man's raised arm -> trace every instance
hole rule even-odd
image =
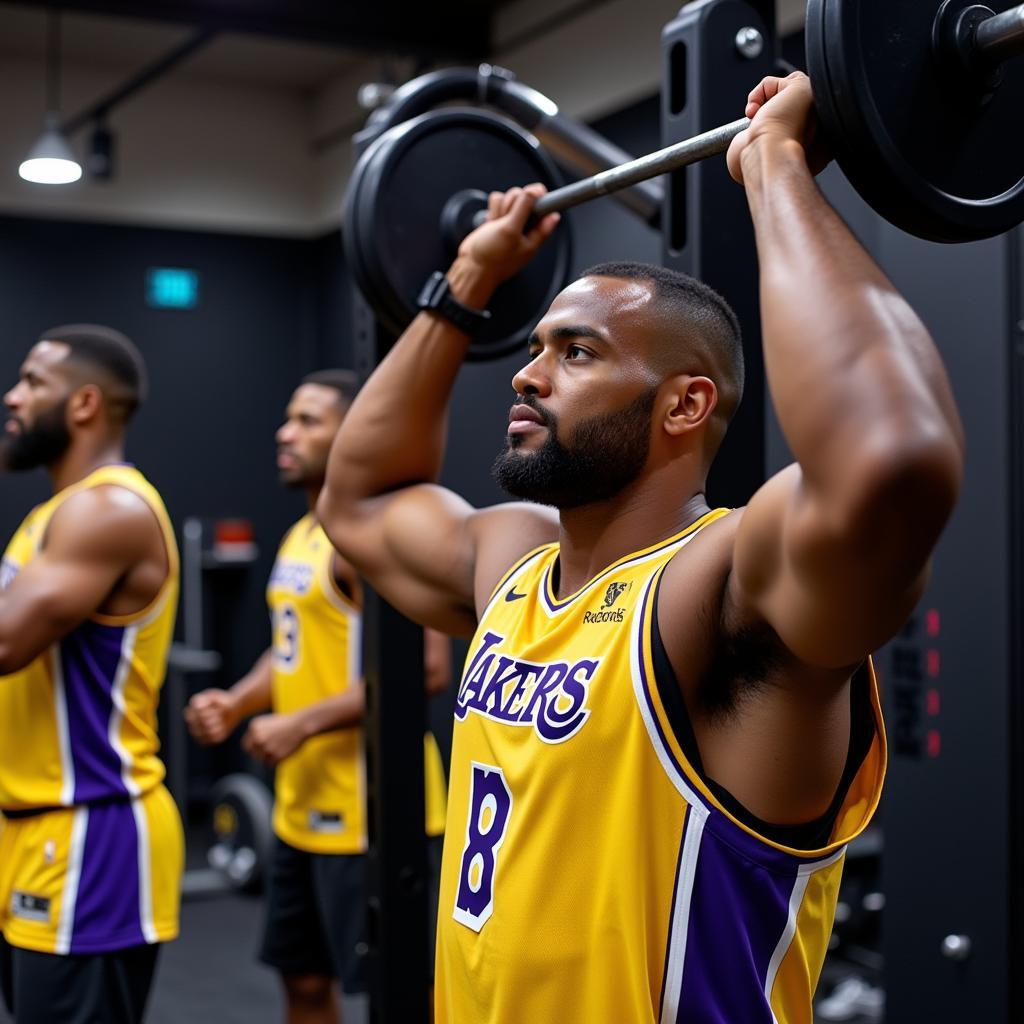
[[[769,79],[751,95],[752,128],[735,142],[730,154],[730,170],[746,187],[756,231],[760,267],[765,363],[772,400],[785,436],[798,462],[759,490],[745,512],[738,532],[729,594],[733,607],[746,608],[765,619],[800,659],[823,668],[838,668],[858,662],[898,630],[924,591],[931,551],[953,508],[962,476],[963,432],[942,361],[926,328],[826,201],[814,182],[813,105],[809,81],[799,73],[785,80]]]
[[[443,462],[448,402],[470,338],[436,313],[420,313],[357,395],[333,445],[317,513],[332,543],[380,593],[411,618],[452,634],[472,631],[481,582],[493,573],[492,585],[520,552],[553,536],[549,514],[499,508],[477,513],[461,498],[435,485]],[[525,235],[523,231],[542,186],[491,194],[488,222],[468,236],[448,274],[453,297],[467,307],[484,310],[496,288],[528,262],[557,225],[557,215],[549,216]],[[509,553],[487,544],[495,569],[476,564],[481,534],[497,535],[496,526],[508,515],[516,515],[516,531],[506,530],[512,549]]]

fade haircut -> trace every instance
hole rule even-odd
[[[352,403],[359,389],[358,377],[352,370],[333,368],[313,372],[305,376],[301,381],[302,385],[311,384],[331,388],[338,392],[341,404],[347,408]]]
[[[82,384],[96,384],[103,394],[112,420],[121,425],[127,424],[146,397],[147,379],[145,364],[139,350],[124,334],[111,328],[94,324],[71,324],[53,328],[42,333],[38,340],[55,342],[65,345],[69,351],[62,364],[74,369]]]
[[[607,262],[592,267],[579,276],[646,281],[652,285],[656,312],[666,327],[663,343],[655,354],[655,369],[666,377],[680,373],[699,373],[708,377],[715,383],[719,398],[709,439],[709,455],[714,456],[741,399],[744,385],[744,361],[741,329],[736,314],[720,294],[696,278],[661,266],[632,262]]]

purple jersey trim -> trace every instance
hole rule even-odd
[[[797,864],[788,879],[740,856],[716,837],[705,833],[695,874],[688,925],[689,936],[676,1022],[714,1021],[772,1024],[774,1017],[764,991],[770,963],[788,922],[790,898],[797,880]]]
[[[607,576],[640,562],[654,557],[672,547],[679,545],[691,536],[696,524],[693,525],[682,536],[678,535],[674,538],[657,547],[641,553],[626,560],[611,565],[592,579],[581,589],[571,596],[560,602],[554,601],[550,595],[552,588],[550,582],[552,567],[551,563],[544,569],[538,589],[547,610],[552,613],[560,612],[572,604]]]
[[[109,730],[114,710],[112,691],[121,662],[125,627],[86,621],[61,640],[59,646],[67,713],[69,740],[75,780],[74,803],[80,804],[129,795],[122,777],[122,759],[110,743]]]
[[[139,835],[131,802],[125,800],[90,807],[82,861],[70,948],[71,953],[96,953],[135,946],[146,943],[140,915]]]

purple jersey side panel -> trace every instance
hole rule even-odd
[[[125,628],[87,621],[60,641],[59,650],[63,676],[71,754],[75,773],[74,803],[79,804],[129,795],[122,777],[122,762],[109,737],[110,722],[114,712],[113,687],[121,661]]]
[[[139,836],[132,805],[127,801],[95,805],[90,808],[81,866],[70,953],[97,953],[139,945],[146,941],[140,918]]]

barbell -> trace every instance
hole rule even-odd
[[[861,197],[893,225],[928,240],[952,243],[978,240],[1004,233],[1024,221],[1024,152],[1019,132],[1024,106],[1024,62],[1010,60],[1024,53],[1024,4],[1000,13],[964,0],[808,0],[806,28],[807,61],[820,125],[841,168]],[[749,123],[745,118],[563,187],[555,164],[531,133],[499,114],[473,108],[430,110],[385,131],[370,144],[355,166],[346,195],[343,234],[348,262],[371,309],[389,330],[398,335],[417,312],[417,298],[428,275],[449,266],[463,237],[486,217],[487,194],[537,180],[550,190],[536,205],[536,216],[562,211],[724,152]],[[571,260],[571,238],[565,221],[530,266],[499,289],[490,303],[491,320],[471,344],[468,359],[493,359],[518,348],[567,279]]]

